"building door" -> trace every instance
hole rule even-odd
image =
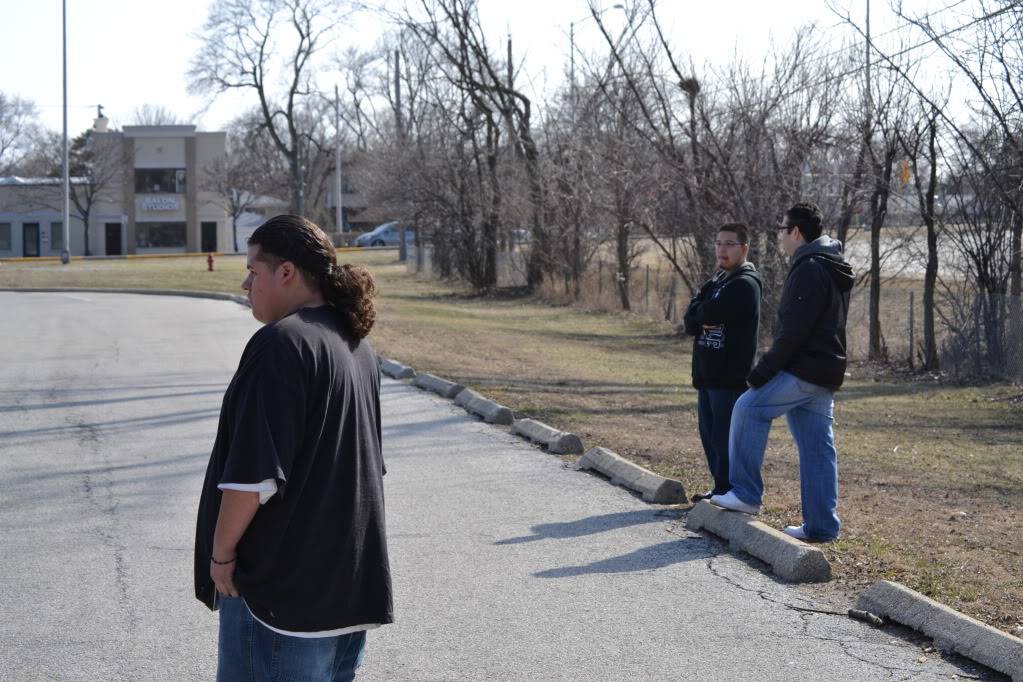
[[[23,223],[23,257],[40,257],[40,227],[39,223]]]
[[[106,255],[122,255],[121,227],[121,223],[105,223],[105,241],[106,247],[105,251]]]
[[[208,253],[217,251],[217,222],[201,222],[201,251]]]

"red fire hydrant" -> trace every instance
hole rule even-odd
[[[208,271],[213,273],[214,269],[214,257],[212,252],[208,254],[207,259]]]

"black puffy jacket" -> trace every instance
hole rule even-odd
[[[850,293],[854,282],[852,267],[843,259],[841,242],[826,236],[821,237],[799,248],[793,256],[781,297],[773,342],[749,375],[748,380],[753,387],[760,387],[782,370],[808,382],[836,390],[843,384],[847,362],[846,327]]]

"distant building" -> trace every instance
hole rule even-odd
[[[98,118],[92,136],[96,164],[103,167],[90,177],[72,179],[80,193],[93,187],[95,198],[89,216],[88,246],[90,255],[225,251],[233,250],[231,222],[219,194],[208,190],[205,175],[212,162],[225,154],[225,132],[199,132],[191,125],[153,126],[125,126],[121,132],[107,132],[105,118]],[[59,255],[63,248],[62,205],[62,182],[53,178],[0,178],[0,258]],[[71,204],[70,253],[85,256],[85,227],[80,214]]]

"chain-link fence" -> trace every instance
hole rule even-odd
[[[956,292],[945,289],[936,296],[934,322],[934,343],[940,369],[960,379],[982,379],[1023,380],[1023,304],[1020,297],[978,294],[968,290]],[[626,309],[655,319],[679,324],[690,299],[688,287],[667,263],[633,267],[627,279],[620,276],[615,263],[599,260],[592,263],[578,285],[568,280],[546,279],[539,291],[540,297],[557,302],[574,302],[589,309],[615,311]],[[879,347],[875,358],[921,368],[926,360],[922,284],[882,288],[879,298]],[[847,324],[848,359],[855,361],[870,360],[870,291],[866,286],[852,291]],[[498,286],[522,286],[525,282],[525,254],[521,252],[500,252],[498,260]],[[410,249],[407,266],[409,273],[433,273],[431,248]],[[773,322],[765,309],[761,327],[765,330],[762,346],[769,344]]]

